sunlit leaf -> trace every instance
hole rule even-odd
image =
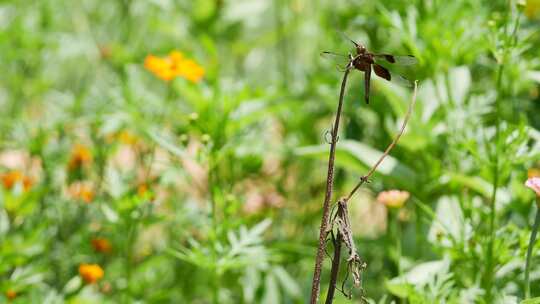
[[[367,169],[373,166],[384,153],[362,143],[350,140],[343,140],[338,143],[336,162],[339,166],[353,171],[358,174],[363,174],[367,173]],[[405,185],[411,185],[417,177],[414,171],[403,164],[393,157],[388,155],[379,166],[376,172],[388,176]],[[299,148],[296,151],[297,154],[303,156],[316,157],[320,159],[326,159],[328,154],[328,145],[320,145],[318,146],[311,146]]]

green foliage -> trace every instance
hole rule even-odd
[[[415,55],[420,63],[410,68],[387,65],[391,71],[419,80],[418,101],[404,135],[361,192],[350,203],[351,224],[359,254],[367,263],[362,286],[369,303],[538,303],[538,298],[524,299],[524,265],[534,212],[534,193],[523,186],[528,174],[540,170],[540,37],[538,29],[540,6],[539,0],[515,1],[329,1],[309,0],[236,1],[46,0],[0,2],[0,265],[0,303],[303,303],[309,297],[323,197],[328,149],[325,138],[334,114],[341,75],[332,61],[321,58],[320,51],[348,52],[352,47],[340,32],[359,40],[372,51]],[[346,195],[397,134],[412,92],[373,76],[370,105],[363,104],[363,77],[355,70],[349,80],[336,159],[337,168],[334,198]],[[175,50],[182,53],[179,76],[169,81],[148,66],[149,54],[163,59]],[[376,198],[378,193],[394,188],[411,194],[404,208],[390,212]],[[532,298],[540,295],[539,243],[533,245],[530,277]],[[93,272],[93,282],[79,272],[80,264],[98,264],[104,272],[102,277]],[[337,282],[348,290],[352,286],[343,266]],[[327,258],[323,272],[322,297],[327,292],[329,263]],[[193,80],[196,65],[205,71],[200,81]],[[333,303],[352,303],[339,293]],[[353,302],[359,300],[361,291],[353,288]]]

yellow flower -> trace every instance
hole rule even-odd
[[[525,10],[524,12],[526,16],[530,19],[533,19],[537,18],[540,14],[540,0],[527,0],[525,6]]]
[[[0,178],[5,189],[11,190],[16,184],[21,183],[22,183],[24,191],[28,191],[31,187],[33,185],[33,181],[30,177],[26,176],[19,171],[15,170],[4,173],[0,177]]]
[[[410,193],[406,191],[392,190],[388,190],[390,191],[384,191],[380,193],[377,197],[377,201],[384,204],[385,205],[390,208],[401,208],[410,196]]]
[[[174,77],[170,68],[170,65],[167,60],[152,55],[148,55],[145,60],[144,65],[145,68],[153,73],[159,78],[160,78],[165,81],[169,81]]]
[[[95,264],[81,264],[79,267],[79,274],[82,278],[87,284],[92,284],[96,282],[101,279],[104,275],[104,271],[103,270],[99,265]]]
[[[89,149],[85,146],[77,144],[78,145],[75,145],[72,151],[70,160],[68,166],[69,170],[74,170],[79,168],[88,163],[92,160],[92,155]]]
[[[201,80],[205,73],[204,69],[195,62],[196,61],[190,60],[185,60],[178,68],[178,74],[183,77],[192,82],[198,82]]]
[[[184,58],[183,54],[180,52],[176,50],[175,50],[170,53],[168,58],[172,61],[173,64],[177,64],[181,62]]]
[[[74,182],[74,183],[70,185],[68,191],[71,197],[75,199],[83,201],[86,203],[91,203],[94,198],[94,192],[92,186],[87,183],[79,182]]]
[[[108,240],[104,238],[94,238],[91,240],[91,244],[94,249],[96,252],[105,253],[110,253],[112,249],[112,246]]]
[[[144,67],[159,78],[165,81],[169,81],[176,77],[182,77],[192,82],[198,82],[201,80],[205,73],[204,69],[194,61],[190,59],[186,59],[182,53],[176,50],[171,52],[168,56],[161,58],[153,55],[149,55],[145,58]]]
[[[139,140],[139,138],[135,135],[125,130],[118,133],[118,138],[120,142],[126,145],[136,145]]]

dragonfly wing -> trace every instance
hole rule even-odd
[[[382,66],[377,64],[373,64],[373,68],[376,75],[380,77],[397,85],[405,87],[413,87],[413,82],[402,76],[398,74],[394,73],[391,74],[387,69]]]
[[[406,78],[398,74],[393,73],[391,76],[391,78],[390,82],[391,82],[397,85],[405,87],[410,87],[410,88],[414,87],[414,86],[413,82]]]
[[[385,68],[380,65],[376,64],[373,64],[373,68],[376,75],[389,81],[391,81],[391,75],[389,71]]]
[[[389,54],[376,54],[373,56],[377,59],[382,59],[386,61],[387,62],[398,65],[413,65],[418,63],[418,61],[414,56],[410,55],[400,56],[396,56]]]

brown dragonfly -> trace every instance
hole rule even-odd
[[[410,87],[414,86],[412,82],[404,77],[395,73],[391,73],[388,69],[378,63],[379,62],[383,61],[387,63],[398,65],[415,65],[418,61],[413,55],[398,56],[387,54],[377,54],[369,52],[366,47],[350,39],[349,39],[355,46],[356,55],[349,54],[348,56],[329,52],[323,52],[322,55],[339,56],[343,58],[347,58],[348,62],[345,69],[355,69],[364,72],[365,94],[365,100],[366,104],[369,104],[370,81],[371,77],[371,71],[373,70],[377,76],[402,86]]]

